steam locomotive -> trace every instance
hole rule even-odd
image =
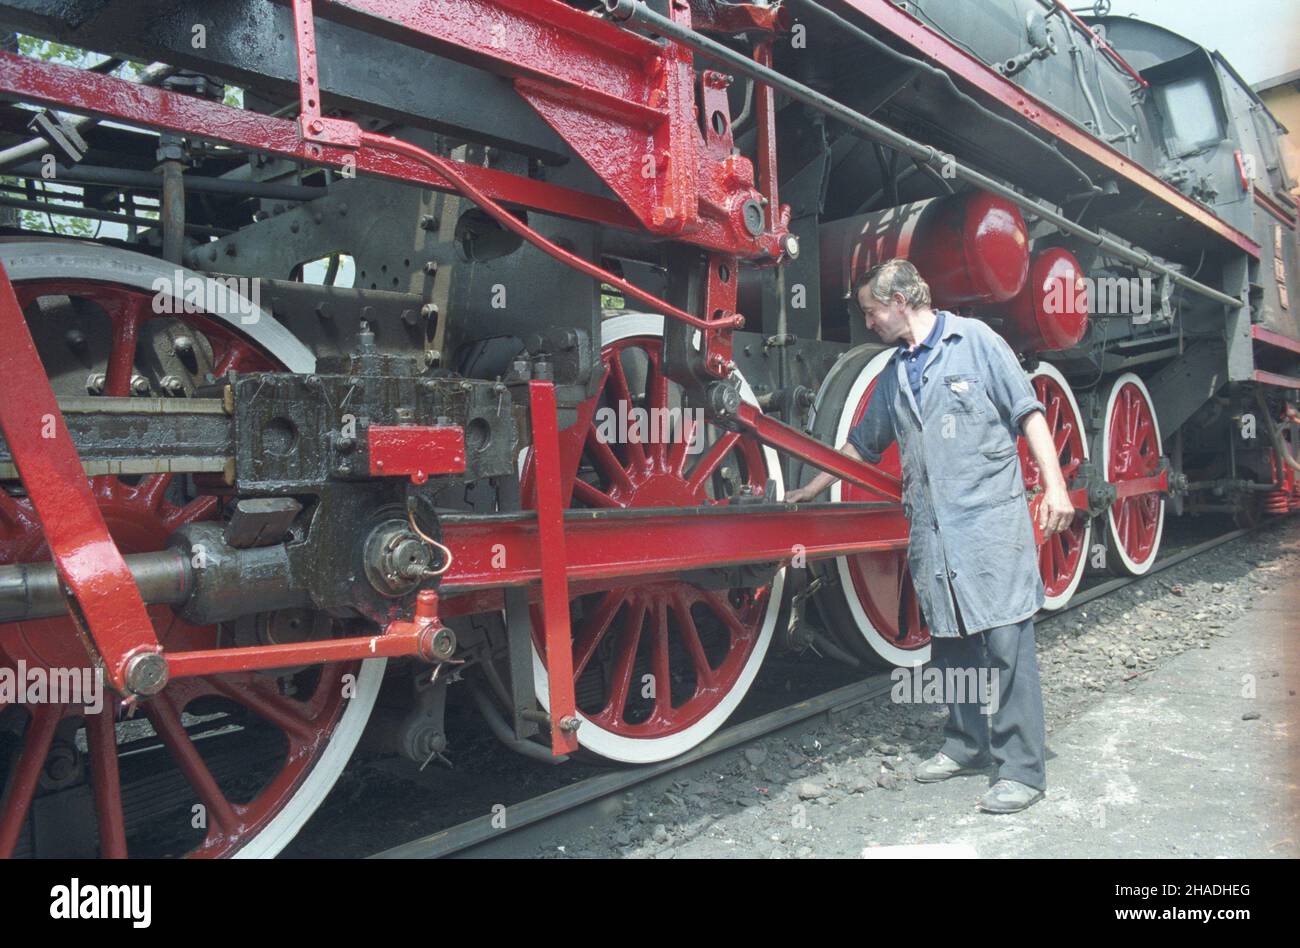
[[[1166,517],[1227,511],[1245,526],[1300,506],[1295,439],[1300,368],[1295,187],[1278,152],[1282,126],[1223,57],[1156,25],[1047,0],[842,0],[735,3],[708,0],[333,0],[0,0],[0,210],[7,212],[0,254],[0,856],[275,855],[295,836],[356,751],[405,754],[415,767],[455,749],[444,722],[448,701],[475,709],[506,747],[534,760],[582,754],[630,764],[667,760],[698,745],[738,707],[770,648],[816,650],[860,668],[925,662],[929,637],[911,586],[896,453],[871,466],[837,454],[891,353],[845,305],[851,279],[871,264],[904,255],[922,271],[938,306],[988,321],[1017,350],[1045,407],[1079,517],[1038,551],[1050,610],[1066,605],[1089,569],[1141,576],[1158,558]],[[823,469],[842,476],[830,501],[785,505],[782,492]],[[38,40],[87,51],[72,64],[31,56]],[[1021,447],[1026,505],[1037,504],[1038,471]],[[84,234],[51,234],[54,214],[92,222]]]

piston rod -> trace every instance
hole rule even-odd
[[[57,571],[52,562],[0,566],[0,623],[66,616],[68,607]],[[179,605],[187,602],[193,590],[189,562],[179,550],[169,549],[164,551],[126,555],[125,561],[146,605],[164,604]]]

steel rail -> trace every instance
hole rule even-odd
[[[752,741],[822,713],[830,713],[880,697],[892,688],[892,680],[887,672],[796,703],[724,729],[682,755],[659,763],[600,775],[549,792],[507,808],[509,822],[505,828],[494,828],[492,814],[399,845],[367,857],[379,859],[438,858],[456,853],[525,827],[543,822],[582,805],[624,790],[708,757]]]
[[[493,826],[493,814],[473,819],[375,853],[365,858],[384,859],[441,858],[459,853],[531,826],[535,826],[581,806],[628,789],[727,750],[752,742],[822,713],[833,714],[883,696],[893,686],[888,671],[720,730],[695,748],[678,757],[649,766],[631,768],[583,780],[507,807],[508,821],[505,827]],[[1258,528],[1235,530],[1159,559],[1145,575],[1108,580],[1075,595],[1065,608],[1035,617],[1035,625],[1040,627],[1083,606],[1258,530]]]
[[[1002,197],[1029,212],[1141,269],[1166,276],[1175,283],[1214,301],[1235,309],[1245,305],[1243,300],[1228,295],[1155,260],[1152,256],[1074,222],[1055,209],[953,159],[932,146],[926,145],[847,107],[842,103],[722,45],[653,11],[640,0],[603,0],[607,12],[618,21],[638,23],[656,33],[677,41],[755,81],[767,84],[815,110],[844,124],[866,139],[885,145],[939,171],[947,168],[961,180]]]

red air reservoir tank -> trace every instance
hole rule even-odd
[[[867,268],[896,257],[909,258],[930,285],[933,304],[946,309],[964,305],[1006,303],[1022,292],[1028,278],[1030,258],[1028,232],[1019,210],[1008,201],[985,192],[974,192],[916,203],[830,223],[821,228],[822,291],[824,300],[846,298],[853,279]]]
[[[1034,256],[1030,270],[1030,276],[1023,291],[1003,308],[1007,319],[999,329],[1017,351],[1052,351],[1070,348],[1078,343],[1087,331],[1089,315],[1089,305],[1083,273],[1074,255],[1062,248],[1050,248]]]

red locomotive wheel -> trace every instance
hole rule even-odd
[[[1139,376],[1126,372],[1112,381],[1107,394],[1104,426],[1096,435],[1093,455],[1100,454],[1102,468],[1108,481],[1113,483],[1156,475],[1159,469],[1162,451],[1161,433],[1149,392]],[[1165,499],[1162,493],[1154,492],[1117,500],[1106,514],[1108,545],[1107,566],[1118,575],[1144,575],[1154,564],[1162,535],[1165,512]]]
[[[1046,418],[1057,449],[1061,468],[1067,484],[1074,480],[1089,456],[1081,412],[1067,381],[1052,365],[1043,362],[1031,377],[1035,393],[1046,409]],[[1039,548],[1039,566],[1046,593],[1045,609],[1053,611],[1064,608],[1076,590],[1086,570],[1092,528],[1090,518],[1084,514],[1077,517],[1069,529],[1047,538]],[[1026,490],[1031,495],[1041,487],[1041,474],[1030,454],[1026,440],[1020,436],[1018,446]],[[1036,496],[1030,503],[1031,514],[1037,517],[1038,501]]]
[[[838,558],[825,565],[813,565],[826,582],[816,600],[826,626],[853,655],[872,664],[907,666],[929,660],[929,631],[918,608],[905,552],[864,554]],[[882,370],[892,357],[893,347],[863,346],[845,355],[832,369],[818,397],[812,432],[827,443],[845,444],[851,429],[863,417]],[[1068,384],[1056,369],[1044,363],[1033,377],[1034,387],[1045,408],[1068,483],[1089,455],[1080,413]],[[1050,539],[1040,549],[1039,561],[1047,595],[1045,609],[1062,609],[1076,590],[1085,570],[1092,526],[1086,517],[1079,517],[1071,530]],[[876,496],[856,486],[840,482],[831,487],[831,500],[870,501]],[[1019,445],[1026,490],[1032,493],[1039,485],[1039,473],[1022,438]],[[895,476],[902,475],[896,443],[883,454],[880,467]],[[906,615],[906,629],[899,626],[900,611]]]
[[[771,582],[753,587],[707,588],[676,577],[663,577],[575,598],[571,604],[576,695],[582,723],[577,733],[581,747],[597,755],[620,762],[645,763],[667,759],[697,746],[726,720],[750,687],[768,647],[782,596],[784,573],[779,571]],[[596,508],[726,505],[738,492],[764,493],[771,478],[780,496],[781,475],[775,454],[752,438],[715,429],[681,405],[680,389],[660,372],[663,318],[633,313],[606,319],[603,325],[604,376],[599,394],[580,411],[580,423],[561,433],[561,458],[573,473],[561,493],[567,506]],[[540,607],[533,610],[536,688],[544,706],[548,703]],[[523,462],[523,497],[532,496],[532,463],[527,455]],[[742,382],[742,396],[752,403],[753,395]]]
[[[0,709],[0,855],[130,855],[269,856],[278,853],[326,796],[359,738],[382,678],[382,661],[270,673],[250,673],[174,680],[158,695],[130,710],[105,686],[101,709],[33,693]],[[176,270],[148,257],[66,241],[0,246],[56,396],[183,394],[172,381],[164,387],[143,351],[154,318],[168,319],[176,352],[201,374],[309,367],[310,354],[264,312],[245,334],[235,330],[241,321],[215,315],[155,316],[151,281]],[[91,487],[112,536],[124,553],[157,551],[181,523],[220,517],[221,501],[178,475],[160,474],[92,476]],[[89,668],[89,657],[70,618],[0,623],[0,668],[15,677],[66,675]],[[0,564],[49,560],[40,523],[18,481],[0,482]],[[189,625],[165,605],[148,608],[158,637],[167,650],[206,649],[230,643],[226,627]],[[302,617],[277,615],[265,619],[290,623]]]
[[[826,629],[855,657],[872,665],[908,666],[928,661],[930,637],[914,592],[905,551],[860,554],[812,563],[813,570],[825,583],[815,599]],[[882,371],[892,355],[893,347],[863,346],[846,353],[832,368],[820,391],[814,411],[812,433],[821,440],[838,446],[844,444],[852,427],[861,420]],[[837,482],[829,491],[833,501],[874,501],[880,498],[852,484]],[[897,477],[902,475],[897,444],[885,451],[879,467]],[[906,616],[906,630],[899,623],[900,611]],[[808,471],[805,480],[816,472]]]

